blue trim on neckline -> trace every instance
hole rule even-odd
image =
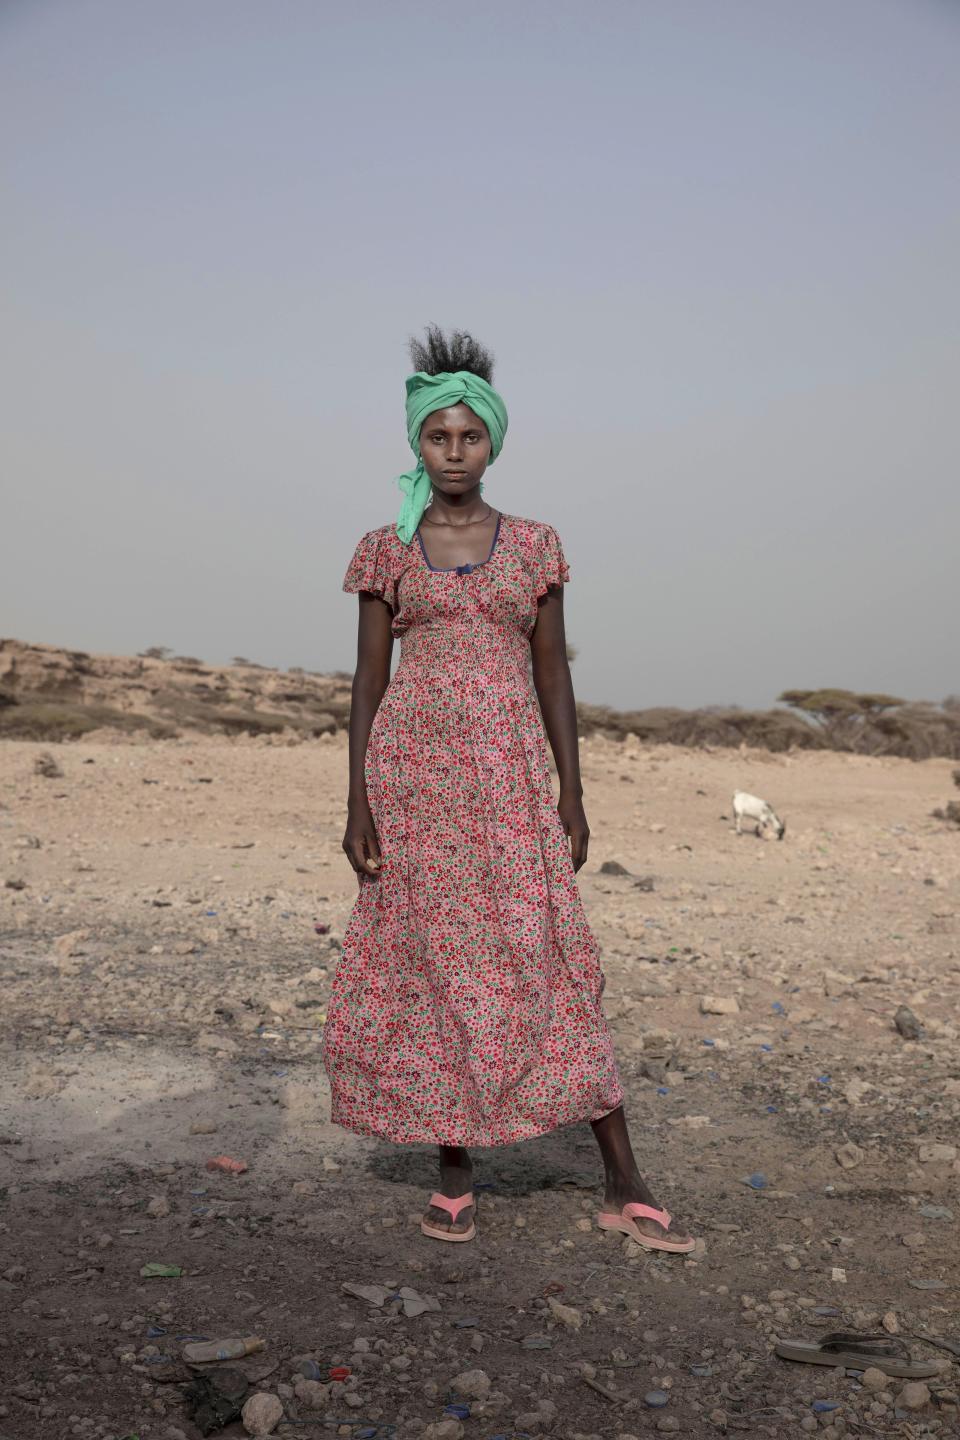
[[[492,543],[488,555],[484,561],[449,567],[434,567],[428,558],[420,530],[418,525],[416,533],[423,559],[429,570],[434,573],[455,573],[461,575],[467,575],[489,563],[493,556],[497,546],[499,538],[503,513],[499,511]]]

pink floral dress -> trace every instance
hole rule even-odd
[[[603,982],[598,946],[586,921],[550,779],[546,739],[532,682],[530,641],[541,595],[570,578],[558,536],[548,525],[503,514],[486,562],[447,569],[431,568],[419,534],[408,547],[388,525],[363,536],[345,576],[344,590],[380,595],[391,607],[393,633],[401,639],[400,662],[374,718],[365,759],[366,786],[383,857],[379,879],[362,879],[336,973],[324,1036],[324,1058],[332,1089],[332,1119],[350,1130],[395,1141],[494,1146],[534,1136],[571,1122],[599,1118],[622,1103],[622,1090],[601,1005]]]

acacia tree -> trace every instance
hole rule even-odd
[[[820,728],[831,747],[842,750],[856,751],[870,748],[870,731],[875,721],[887,711],[903,705],[904,701],[900,698],[880,693],[858,693],[836,688],[822,688],[814,690],[787,690],[779,696],[779,700],[806,715]]]

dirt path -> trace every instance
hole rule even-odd
[[[588,1126],[477,1157],[481,1189],[479,1241],[454,1249],[423,1241],[416,1225],[433,1177],[428,1152],[359,1140],[331,1127],[318,1051],[326,998],[355,883],[339,849],[345,769],[344,741],[188,740],[131,744],[107,737],[54,748],[62,777],[35,774],[40,745],[6,741],[0,750],[0,1070],[5,1104],[0,1126],[0,1437],[4,1440],[176,1440],[201,1434],[186,1412],[179,1334],[263,1336],[266,1351],[242,1363],[253,1385],[281,1397],[285,1416],[275,1435],[308,1439],[386,1426],[431,1440],[551,1433],[565,1437],[680,1435],[957,1435],[957,1368],[946,1351],[916,1347],[945,1364],[928,1397],[865,1390],[854,1376],[773,1359],[771,1336],[855,1327],[959,1338],[960,836],[929,816],[951,794],[950,763],[654,750],[596,739],[584,743],[585,794],[595,840],[580,885],[605,954],[608,1014],[616,1034],[638,1149],[661,1198],[703,1241],[690,1259],[650,1256],[593,1228],[600,1179]],[[788,821],[782,845],[731,834],[728,797],[737,785],[768,797]],[[292,1381],[305,1356],[353,1372],[330,1391]],[[905,1041],[892,1024],[901,1003],[920,1017],[924,1037]],[[206,1159],[225,1152],[250,1164],[238,1178],[207,1172]],[[393,1296],[404,1285],[439,1306],[408,1317]],[[344,1282],[384,1287],[382,1306],[343,1291]],[[183,1267],[181,1278],[141,1278],[148,1261]],[[738,1006],[734,1014],[701,1013],[708,997]],[[472,1406],[464,1421],[443,1412],[452,1398]],[[606,860],[618,860],[631,874],[600,874]]]

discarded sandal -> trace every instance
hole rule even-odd
[[[862,1335],[851,1332],[832,1332],[816,1340],[791,1339],[779,1340],[775,1347],[775,1354],[781,1358],[806,1363],[861,1370],[873,1367],[892,1377],[911,1379],[927,1378],[939,1373],[940,1366],[936,1363],[912,1361],[907,1347],[900,1341],[885,1334]]]
[[[661,1225],[665,1231],[669,1229],[671,1218],[667,1211],[632,1201],[624,1206],[620,1213],[600,1212],[597,1217],[598,1228],[622,1232],[629,1236],[645,1249],[675,1253],[688,1253],[694,1249],[696,1241],[691,1237],[682,1242],[648,1235],[640,1230],[634,1217],[649,1218]]]
[[[475,1205],[475,1199],[472,1191],[454,1199],[435,1192],[430,1199],[429,1206],[446,1210],[455,1222],[463,1208]],[[462,1232],[446,1230],[430,1225],[424,1218],[421,1222],[421,1231],[426,1236],[448,1242],[465,1242],[473,1239],[476,1234],[476,1225],[471,1221],[468,1229]]]

